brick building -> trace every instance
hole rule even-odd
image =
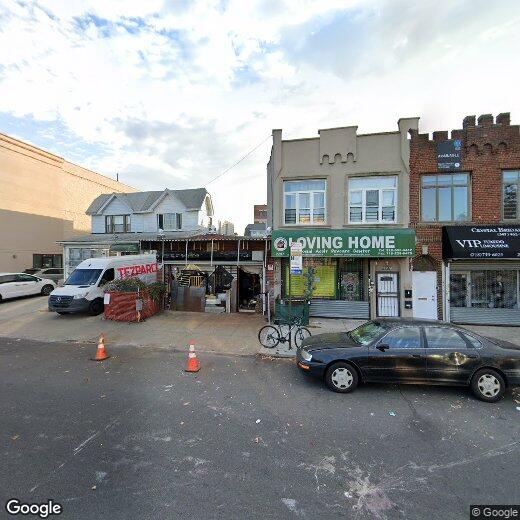
[[[414,281],[414,301],[426,311],[436,307],[439,317],[461,323],[520,324],[520,126],[510,124],[510,113],[501,113],[494,119],[492,115],[468,116],[463,120],[463,128],[454,130],[433,132],[432,138],[415,130],[410,131],[410,226],[416,229],[417,243],[417,255],[412,262]],[[414,309],[414,315],[422,315],[420,309]]]

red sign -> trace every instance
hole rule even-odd
[[[125,267],[121,267],[117,269],[119,272],[120,278],[127,278],[136,277],[140,275],[156,273],[158,270],[158,266],[157,262],[152,264],[148,264],[136,265]]]

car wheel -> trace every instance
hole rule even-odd
[[[89,308],[89,313],[90,315],[95,316],[101,314],[104,310],[104,304],[103,299],[99,298],[94,300],[93,300]]]
[[[481,369],[473,377],[471,383],[471,389],[476,397],[483,401],[490,402],[496,402],[501,399],[505,391],[505,382],[503,377],[499,373],[492,369]]]
[[[0,303],[2,303],[2,295],[0,295]]]
[[[356,369],[348,363],[344,362],[337,362],[330,366],[327,371],[325,377],[325,381],[328,387],[335,392],[346,393],[352,392],[358,386],[359,378]]]
[[[52,285],[48,284],[46,285],[44,285],[41,290],[41,295],[46,296],[48,296],[54,289],[54,287]]]
[[[67,312],[59,311],[55,311],[60,315],[66,315],[70,313]]]

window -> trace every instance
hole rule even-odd
[[[101,269],[75,269],[65,283],[65,285],[70,285],[87,286],[95,284],[99,277],[102,271]]]
[[[33,267],[38,269],[45,268],[58,267],[56,268],[62,267],[62,254],[33,254]]]
[[[422,184],[421,197],[422,221],[444,222],[457,221],[465,221],[469,220],[469,173],[457,173],[455,174],[423,175],[421,180]]]
[[[107,283],[113,280],[114,280],[115,274],[114,268],[109,268],[104,272],[98,285],[100,287],[104,286]]]
[[[164,214],[158,214],[158,229],[162,229],[164,231],[169,231],[182,229],[182,213],[166,213]]]
[[[380,323],[373,322],[369,322],[364,324],[349,332],[348,334],[353,341],[359,345],[366,346],[379,337],[388,330],[386,326]]]
[[[392,349],[417,349],[421,348],[421,337],[419,327],[401,327],[390,332],[381,340],[381,344],[388,345]]]
[[[326,180],[299,180],[297,181],[284,181],[284,223],[305,225],[312,224],[324,224],[326,221]]]
[[[63,274],[63,269],[47,269],[43,271],[42,270],[42,275],[58,275]]]
[[[480,349],[482,348],[482,343],[477,339],[469,334],[468,334],[464,332],[460,332],[465,339],[471,344],[473,348]]]
[[[391,223],[396,222],[397,186],[397,176],[382,176],[380,177],[374,177],[352,178],[348,180],[349,192],[349,222],[364,223],[389,222]]]
[[[503,171],[503,220],[515,220],[519,218],[519,204],[518,191],[520,179],[520,171]]]
[[[27,274],[17,274],[16,277],[16,281],[21,282],[37,282],[38,280],[38,278]]]
[[[130,215],[109,215],[105,217],[105,233],[123,233],[130,232]]]
[[[0,276],[0,284],[16,282],[16,275],[2,275],[4,276]]]
[[[468,347],[463,338],[454,330],[448,328],[438,327],[424,327],[427,343],[427,347],[431,349],[451,349],[456,350],[467,349]]]
[[[518,308],[519,271],[514,269],[490,270],[473,270],[468,272],[458,273],[453,271],[450,275],[450,305],[453,307],[468,308],[466,307],[479,308],[510,308],[508,309]]]

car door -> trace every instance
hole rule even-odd
[[[40,279],[31,275],[25,274],[16,274],[16,283],[18,290],[18,296],[23,296],[36,294],[41,291],[41,283]]]
[[[368,380],[383,382],[406,382],[423,381],[426,376],[425,350],[420,327],[413,325],[395,327],[374,344],[369,347],[369,357],[367,369]]]
[[[478,366],[479,356],[478,350],[473,347],[470,342],[463,337],[457,330],[450,327],[430,326],[425,326],[424,330],[426,342],[426,362],[427,376],[433,382],[449,384],[460,384],[466,382],[473,367]]]
[[[16,275],[12,274],[8,274],[0,276],[0,294],[3,299],[13,298],[18,296],[17,291],[19,291],[19,287],[16,279]]]

